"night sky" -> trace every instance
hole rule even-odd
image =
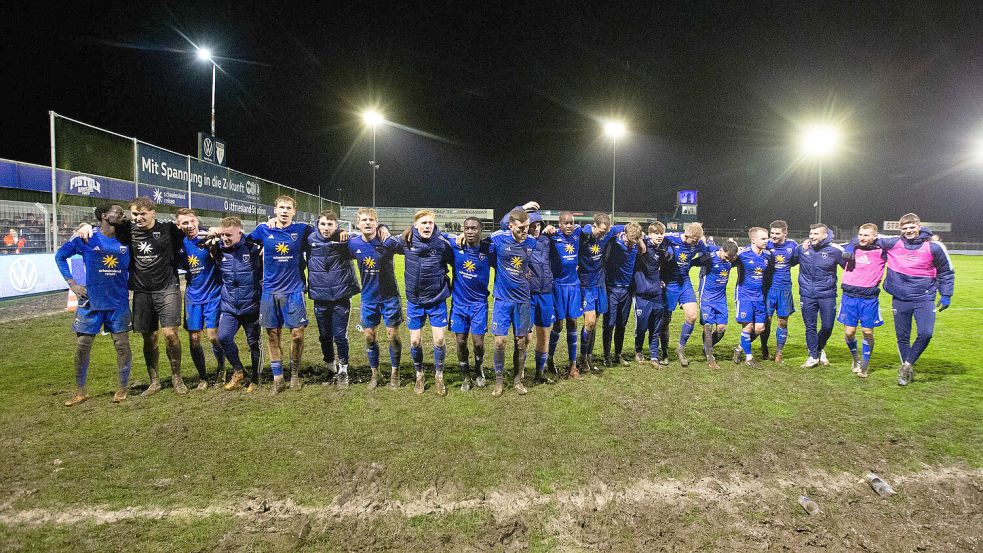
[[[371,203],[370,145],[357,113],[374,104],[400,127],[381,127],[378,134],[378,205],[507,208],[532,198],[553,209],[610,209],[612,144],[600,134],[600,118],[617,115],[627,120],[630,133],[618,143],[618,211],[669,212],[677,189],[694,188],[701,192],[701,219],[713,227],[764,225],[780,217],[799,229],[813,221],[818,175],[816,164],[797,162],[796,131],[811,119],[842,121],[846,144],[823,165],[824,221],[846,226],[892,219],[913,210],[927,221],[953,222],[955,237],[983,238],[983,165],[968,162],[983,129],[983,3],[768,3],[755,8],[712,2],[607,3],[567,1],[472,8],[470,2],[309,4],[302,8],[254,7],[255,2],[112,4],[59,8],[34,3],[2,7],[4,35],[0,82],[5,90],[0,157],[48,164],[48,109],[183,153],[196,152],[196,134],[209,126],[210,74],[207,64],[196,60],[191,42],[212,47],[218,57],[217,134],[229,143],[229,167],[266,178],[337,199],[339,187],[345,204]]]

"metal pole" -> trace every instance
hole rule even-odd
[[[52,216],[52,227],[51,234],[52,238],[51,247],[52,252],[58,245],[57,197],[56,159],[55,117],[55,112],[49,111],[51,170],[51,194]]]
[[[822,163],[820,160],[819,165],[819,192],[817,210],[817,223],[822,223]]]
[[[342,188],[337,189],[338,192],[339,216],[342,203]]]
[[[612,174],[612,203],[611,212],[612,224],[616,223],[615,222],[615,200],[616,178],[616,139],[612,138],[613,153]]]
[[[211,133],[214,137],[216,134],[216,122],[215,101],[216,79],[216,66],[214,62],[212,62],[212,76],[211,99]]]
[[[378,168],[378,164],[376,162],[376,125],[373,125],[372,130],[372,162],[371,160],[372,168],[372,207],[376,208],[376,172]]]
[[[320,181],[318,187],[319,210],[319,216],[323,209],[322,187]]]

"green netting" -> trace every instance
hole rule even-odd
[[[134,180],[133,140],[129,139],[74,122],[57,116],[55,122],[56,157],[55,162],[58,168],[125,180]]]

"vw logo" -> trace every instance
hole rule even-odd
[[[13,262],[9,269],[8,274],[11,284],[17,291],[26,293],[34,289],[38,282],[38,271],[36,265],[28,258],[20,258]]]
[[[212,157],[213,147],[212,139],[206,137],[203,141],[203,149],[206,157],[210,158]]]

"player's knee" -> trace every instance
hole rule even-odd
[[[77,337],[77,346],[79,351],[86,352],[91,350],[94,340],[95,336],[88,334],[79,334]]]
[[[873,329],[865,329],[867,328],[861,330],[864,338],[869,340],[873,340],[874,334]]]
[[[291,338],[295,341],[304,339],[305,330],[302,326],[291,330]]]
[[[189,343],[192,348],[196,348],[196,347],[200,346],[200,332],[189,332]]]

